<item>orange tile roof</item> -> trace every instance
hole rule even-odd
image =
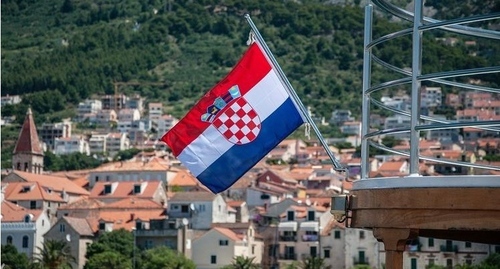
[[[126,198],[125,198],[115,202],[103,205],[101,208],[112,209],[163,209],[163,206],[161,204],[149,199]]]
[[[247,203],[245,201],[241,200],[230,200],[232,201],[228,201],[226,202],[228,206],[230,206],[235,208],[240,207],[243,203]]]
[[[89,192],[72,182],[72,181],[65,178],[55,176],[35,174],[26,172],[19,171],[15,171],[11,172],[28,182],[38,182],[42,186],[46,188],[52,188],[52,190],[59,192],[65,191],[68,193],[82,195],[89,195]]]
[[[82,178],[73,179],[72,181],[77,185],[83,188],[88,188],[89,184],[89,179],[88,181],[87,177],[80,177]]]
[[[462,156],[463,152],[460,150],[436,150],[432,151],[432,156],[441,156],[447,159],[456,160],[460,160]]]
[[[90,198],[124,198],[128,197],[145,198],[153,198],[156,192],[162,185],[161,181],[157,180],[158,181],[133,181],[111,182],[96,182],[90,193]],[[106,185],[114,185],[117,187],[109,194],[104,194],[104,190]],[[141,185],[141,193],[134,194],[134,185]]]
[[[405,162],[401,161],[389,161],[382,163],[382,164],[378,169],[379,172],[399,172]]]
[[[197,179],[191,174],[187,171],[183,170],[180,170],[170,182],[168,182],[168,186],[195,186],[199,185],[199,183]]]
[[[151,158],[148,162],[136,161],[127,161],[117,162],[105,164],[93,170],[93,171],[98,172],[131,171],[167,171],[169,167],[165,161],[158,158]]]
[[[241,236],[239,236],[233,231],[227,228],[217,227],[212,228],[212,229],[217,231],[225,236],[226,236],[232,240],[237,241],[241,241]]]
[[[109,223],[109,222],[113,223],[113,230],[121,229],[122,228],[132,232],[132,228],[136,227],[136,220],[147,222],[153,219],[164,219],[166,218],[164,209],[152,208],[145,210],[139,210],[129,209],[125,210],[105,211],[101,211],[97,220],[93,220],[92,227],[94,230],[99,220],[102,220]]]
[[[4,200],[1,204],[1,213],[2,215],[1,222],[24,222],[24,219],[27,214],[32,214],[33,216],[33,220],[35,220],[39,217],[42,212],[42,210],[29,210],[16,204],[12,203],[8,201]]]
[[[60,206],[59,209],[98,209],[102,207],[105,203],[98,200],[99,199],[94,199],[87,197],[83,197],[73,202],[63,205]]]
[[[9,182],[5,190],[5,199],[11,201],[23,201],[38,200],[60,202],[65,202],[58,193],[54,192],[49,188],[43,187],[37,182]]]

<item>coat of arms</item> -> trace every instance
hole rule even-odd
[[[201,116],[201,120],[205,122],[210,122],[226,139],[232,143],[240,145],[246,144],[252,142],[259,134],[261,127],[261,122],[259,116],[250,104],[242,97],[237,85],[230,87],[227,94],[216,98],[213,104],[207,108],[207,112]]]

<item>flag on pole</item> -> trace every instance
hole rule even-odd
[[[290,96],[286,87],[280,79],[275,69],[259,43],[253,42],[238,63],[225,78],[216,85],[198,101],[196,105],[170,130],[161,138],[171,149],[173,153],[191,172],[199,181],[214,193],[218,193],[227,189],[283,140],[304,122],[302,115],[296,104]]]

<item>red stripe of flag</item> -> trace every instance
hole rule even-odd
[[[170,146],[174,155],[178,156],[187,145],[200,136],[211,123],[201,121],[201,115],[205,113],[207,108],[211,105],[217,97],[225,95],[231,86],[238,85],[242,96],[246,94],[251,89],[270,72],[271,66],[257,44],[253,43],[237,64],[227,76],[202,97],[194,107],[188,112],[184,118],[162,137],[162,140]]]

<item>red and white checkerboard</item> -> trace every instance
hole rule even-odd
[[[243,97],[239,97],[228,106],[227,106],[212,123],[218,130],[222,134],[232,143],[241,145],[249,143],[255,139],[259,133],[261,128],[261,122],[259,117],[255,110],[251,107]]]

